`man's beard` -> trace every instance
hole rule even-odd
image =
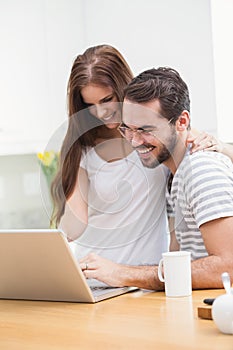
[[[159,165],[163,163],[170,158],[177,142],[177,135],[174,129],[168,140],[166,140],[167,146],[163,145],[158,155],[147,159],[141,158],[140,159],[143,165],[148,168],[155,168]],[[147,145],[147,147],[153,146],[151,145]]]

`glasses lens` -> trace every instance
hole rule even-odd
[[[121,126],[118,128],[123,137],[127,138],[128,139],[132,138],[133,134],[133,131],[130,129],[124,126]]]

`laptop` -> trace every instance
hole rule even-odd
[[[61,230],[45,229],[28,229],[26,230],[0,230],[0,299],[13,299],[38,300],[93,303],[132,291],[139,288],[131,287],[113,288],[100,282],[100,287],[95,279],[94,287],[89,284],[71,250],[64,234]]]

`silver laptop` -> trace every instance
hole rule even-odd
[[[99,286],[96,282],[93,289],[88,283],[70,249],[64,234],[59,230],[36,230],[0,230],[0,299],[7,299],[42,300],[55,301],[82,302],[93,303],[125,293],[137,289],[133,287],[113,288],[103,284]]]

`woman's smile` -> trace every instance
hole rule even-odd
[[[120,107],[114,94],[111,88],[103,86],[93,84],[89,84],[83,88],[82,88],[81,92],[84,103],[88,106],[91,114],[95,117],[99,119],[109,128],[116,128],[118,123],[119,124],[121,120]]]

